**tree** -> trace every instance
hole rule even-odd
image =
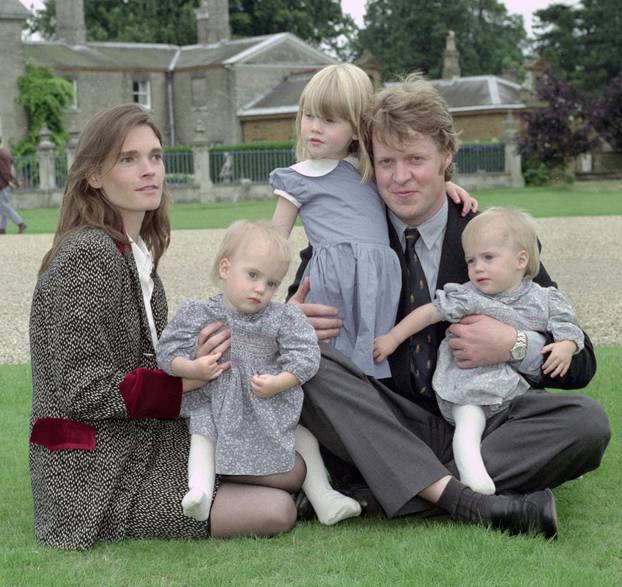
[[[602,138],[610,144],[612,148],[622,152],[622,71],[608,85],[605,89],[603,95],[593,99],[590,115],[591,120],[594,127],[599,133]]]
[[[339,0],[231,0],[229,4],[232,36],[244,37],[290,31],[311,44],[328,48],[341,55],[347,52],[348,46],[357,29],[351,17],[343,15]],[[197,42],[195,8],[201,4],[201,0],[99,0],[84,0],[87,38],[93,41],[117,41],[167,43],[181,45],[189,45]],[[45,38],[53,38],[55,28],[55,0],[45,0],[44,8],[33,16],[29,24],[31,32],[38,32]]]
[[[365,48],[382,61],[384,78],[419,70],[431,78],[441,78],[446,37],[449,30],[455,30],[462,75],[498,74],[507,68],[520,68],[523,60],[521,48],[526,43],[526,33],[520,16],[509,15],[504,5],[497,0],[369,0],[365,20],[366,28],[360,31],[357,44],[360,52]]]
[[[85,20],[88,41],[107,41],[167,43],[181,45],[195,44],[197,40],[194,9],[200,4],[200,0],[135,0],[130,2],[122,0],[84,0]],[[43,9],[35,14],[29,23],[30,32],[39,32],[44,38],[53,38],[55,30],[55,0],[46,0]]]
[[[592,94],[599,94],[608,82],[614,78],[622,69],[622,15],[619,0],[583,0],[578,6],[552,5],[535,13],[536,19],[535,29],[536,33],[535,48],[545,58],[552,63],[556,71],[571,83]]]
[[[290,32],[313,45],[330,50],[344,59],[348,54],[355,35],[358,30],[351,16],[343,14],[339,0],[230,0],[230,20],[233,34],[243,37],[284,32]]]
[[[537,95],[546,105],[526,113],[523,118],[527,124],[526,130],[520,141],[520,149],[527,162],[544,164],[549,171],[560,171],[565,175],[575,156],[589,151],[595,147],[597,142],[594,138],[588,115],[588,99],[582,91],[570,85],[553,72],[548,72],[537,83]]]
[[[52,141],[59,146],[67,142],[67,133],[64,128],[62,113],[62,109],[71,103],[73,96],[73,90],[71,84],[66,80],[53,74],[52,71],[29,60],[26,65],[25,72],[18,78],[17,83],[20,94],[16,101],[23,106],[27,114],[29,130],[28,137],[20,142],[15,152],[20,155],[33,152],[40,139],[40,131],[45,123],[48,127],[52,136]]]

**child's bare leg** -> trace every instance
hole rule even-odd
[[[481,440],[485,425],[485,416],[484,411],[480,406],[472,405],[457,405],[452,408],[452,415],[455,422],[455,431],[453,441],[453,449],[454,457],[460,476],[461,482],[477,492],[488,495],[494,494],[496,488],[484,465],[481,453]]]
[[[191,438],[188,466],[188,482],[189,490],[182,500],[182,507],[185,516],[201,521],[207,520],[210,513],[215,481],[215,447],[213,442],[205,436],[192,433]]]
[[[305,428],[299,425],[296,430],[296,449],[305,461],[307,469],[307,474],[302,487],[315,511],[320,522],[326,525],[333,525],[342,520],[360,515],[361,507],[358,502],[334,490],[329,484],[327,474],[320,452],[318,443],[314,436]]]

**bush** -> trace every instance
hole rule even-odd
[[[547,185],[550,181],[550,175],[549,170],[543,162],[528,158],[523,158],[522,174],[526,184],[532,186],[540,186]]]

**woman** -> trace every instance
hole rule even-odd
[[[167,309],[165,294],[155,269],[170,240],[161,133],[140,106],[128,103],[99,113],[87,124],[81,136],[66,185],[59,222],[51,250],[44,257],[32,303],[30,334],[33,376],[33,404],[31,421],[30,466],[35,513],[35,531],[38,542],[62,548],[79,549],[91,547],[99,540],[120,540],[124,538],[270,535],[291,529],[297,512],[288,491],[296,491],[304,480],[303,464],[283,476],[282,489],[224,482],[217,489],[209,520],[201,522],[185,517],[179,504],[185,492],[189,441],[185,420],[178,418],[182,393],[199,387],[203,382],[171,377],[156,368],[154,346],[166,323]],[[199,345],[200,354],[212,354],[217,359],[228,343],[224,334]],[[222,325],[214,323],[203,332],[203,342]]]

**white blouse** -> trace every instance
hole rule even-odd
[[[156,348],[158,340],[155,324],[151,307],[151,300],[154,284],[152,277],[153,268],[152,257],[142,238],[140,236],[136,242],[128,235],[139,276],[143,298],[144,306],[153,343],[154,350]]]

